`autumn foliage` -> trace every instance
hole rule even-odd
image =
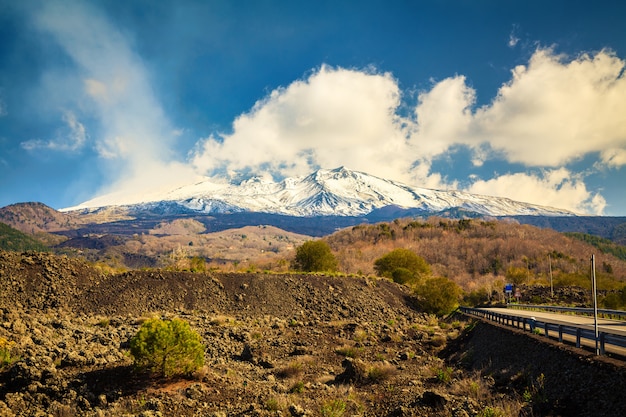
[[[400,248],[410,251],[423,259],[429,266],[433,277],[445,277],[453,281],[468,293],[480,290],[488,294],[502,291],[502,285],[510,280],[529,285],[549,285],[551,275],[554,285],[588,285],[590,255],[595,253],[596,259],[599,288],[622,288],[626,279],[626,263],[610,254],[605,254],[589,244],[549,229],[542,229],[532,226],[503,221],[464,220],[453,220],[441,218],[431,218],[427,220],[404,219],[372,225],[361,225],[342,230],[325,238],[339,262],[339,271],[349,274],[373,275],[378,273],[376,261],[393,251]]]

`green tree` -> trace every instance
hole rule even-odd
[[[510,266],[507,270],[505,275],[508,282],[513,284],[518,285],[525,283],[528,279],[529,271],[525,268]]]
[[[626,304],[626,286],[620,290],[611,292],[610,292],[603,298],[601,299],[600,303],[604,308],[613,309],[623,309]]]
[[[425,312],[440,315],[444,315],[454,310],[458,305],[459,299],[462,293],[461,288],[454,282],[444,277],[436,277],[427,279],[415,289],[415,293],[420,301],[420,304]]]
[[[205,258],[199,256],[195,256],[190,259],[190,271],[193,272],[206,272],[206,263]]]
[[[417,277],[415,272],[406,268],[400,267],[394,269],[391,274],[393,281],[402,284],[407,284],[411,283],[415,281]]]
[[[412,251],[404,248],[399,248],[390,252],[378,259],[374,262],[374,268],[377,274],[384,277],[391,278],[395,281],[403,284],[414,283],[421,277],[430,275],[430,266],[424,259]]]
[[[338,267],[338,263],[329,246],[325,241],[319,240],[314,241],[309,241],[305,242],[300,246],[296,248],[296,253],[294,263],[294,269],[301,271],[313,272],[320,271],[336,271]]]
[[[199,335],[191,329],[188,323],[180,319],[164,320],[156,318],[144,322],[137,333],[130,341],[130,352],[134,359],[134,363],[137,368],[159,373],[162,377],[168,377],[176,375],[186,375],[190,374],[202,366],[204,362],[204,349]]]

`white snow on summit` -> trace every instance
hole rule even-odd
[[[209,179],[167,191],[142,197],[139,193],[126,201],[112,194],[99,197],[63,211],[81,210],[88,211],[108,206],[132,206],[134,210],[141,210],[141,206],[164,202],[175,203],[183,208],[201,213],[259,212],[298,216],[319,216],[323,215],[362,216],[382,207],[394,206],[405,209],[418,209],[428,212],[437,212],[449,209],[460,208],[486,215],[499,216],[520,215],[567,216],[576,215],[570,211],[518,202],[505,198],[479,195],[458,191],[437,190],[415,187],[340,167],[332,170],[321,169],[307,176],[287,178],[279,182],[268,181],[260,178],[252,178],[237,184],[219,183]]]

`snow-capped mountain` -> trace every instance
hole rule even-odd
[[[131,211],[153,210],[155,206],[167,207],[167,211],[193,212],[207,214],[246,212],[271,213],[292,216],[364,216],[376,210],[391,206],[426,213],[435,213],[456,208],[490,216],[536,215],[541,216],[575,216],[571,211],[514,201],[506,198],[478,195],[465,192],[437,190],[415,187],[340,167],[332,170],[321,169],[307,176],[287,178],[279,182],[268,181],[260,178],[253,178],[237,184],[222,184],[208,180],[170,190],[158,195],[152,194],[144,199],[136,194],[132,202],[106,195],[64,210],[89,212],[110,206],[124,206]]]

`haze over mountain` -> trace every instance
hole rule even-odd
[[[391,207],[416,210],[425,213],[434,213],[454,209],[461,209],[482,215],[497,216],[531,215],[548,216],[571,216],[576,214],[571,211],[519,202],[506,198],[486,196],[457,191],[447,191],[416,187],[351,170],[344,166],[332,170],[320,169],[307,176],[290,177],[278,182],[256,177],[237,184],[223,183],[207,180],[169,190],[138,192],[132,196],[111,194],[102,196],[63,210],[70,211],[92,212],[104,207],[123,206],[134,212],[149,211],[165,205],[170,214],[178,211],[211,214],[246,212],[266,213],[296,216],[364,216],[376,210]]]

